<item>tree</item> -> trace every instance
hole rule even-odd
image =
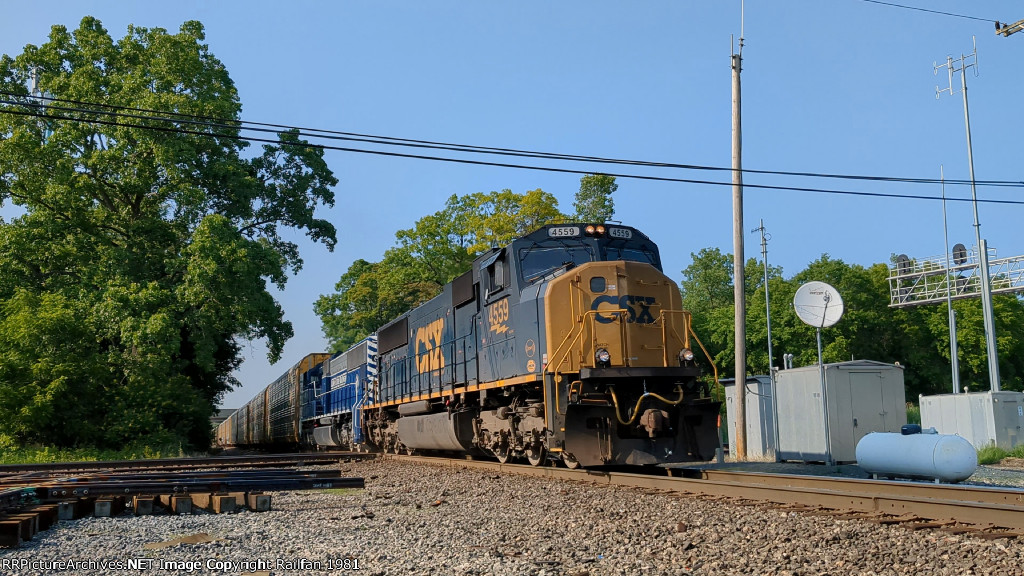
[[[867,267],[846,264],[825,254],[788,280],[783,278],[781,268],[770,268],[769,276],[773,353],[770,366],[782,367],[782,355],[792,352],[795,366],[816,364],[817,360],[816,332],[797,318],[791,304],[798,286],[814,279],[832,284],[844,298],[845,312],[839,323],[823,331],[823,360],[830,363],[862,358],[904,365],[904,377],[908,401],[921,395],[952,391],[946,306],[930,305],[899,309],[889,308],[888,266],[880,263]],[[682,291],[684,307],[693,313],[693,328],[711,351],[720,372],[734,362],[734,348],[732,256],[715,249],[705,249],[693,255],[693,263],[683,271]],[[999,296],[994,306],[1000,350],[1000,367],[1003,389],[1024,390],[1024,302],[1015,296]],[[953,303],[959,314],[961,377],[974,390],[987,389],[988,376],[980,304],[978,300],[963,300]],[[769,367],[767,355],[756,351],[767,351],[767,333],[764,307],[753,302],[763,302],[763,278],[758,277],[762,265],[751,258],[746,267],[748,372],[765,374]]]
[[[576,212],[575,217],[577,221],[602,223],[609,221],[614,215],[614,202],[612,196],[618,187],[613,176],[598,174],[594,175],[586,175],[581,178],[580,187],[575,197],[574,208]]]
[[[201,448],[210,445],[209,418],[220,396],[236,384],[229,374],[240,362],[238,339],[267,339],[270,357],[276,361],[293,330],[265,285],[269,281],[280,287],[303,265],[296,245],[281,234],[292,228],[333,249],[335,227],[313,215],[317,206],[332,204],[335,179],[318,150],[288,131],[248,160],[240,155],[248,143],[238,138],[239,98],[225,67],[209,51],[201,23],[185,22],[177,33],[131,26],[126,37],[115,42],[97,19],[86,17],[74,33],[55,25],[45,45],[27,46],[21,56],[0,58],[0,87],[19,103],[0,105],[0,201],[20,205],[25,213],[0,227],[0,382],[0,433],[24,442],[121,446],[133,442],[173,442]],[[33,74],[53,103],[30,98],[25,84]],[[49,414],[76,418],[75,430],[39,423]],[[35,320],[36,335],[25,333],[29,311],[38,306],[48,311]],[[48,370],[23,370],[28,366],[49,366]]]
[[[568,220],[558,210],[555,196],[538,189],[521,194],[507,190],[449,197],[444,208],[417,221],[413,227],[396,232],[397,245],[386,252],[382,261],[378,263],[356,260],[335,286],[335,294],[321,295],[313,309],[322,320],[324,333],[333,351],[344,350],[396,317],[437,295],[446,283],[470,269],[474,259],[493,246],[501,246],[543,225]]]

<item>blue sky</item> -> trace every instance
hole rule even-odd
[[[124,36],[128,24],[176,30],[185,19],[204,23],[210,49],[226,66],[239,89],[245,120],[455,143],[721,167],[730,166],[730,36],[740,33],[740,0],[616,2],[587,0],[496,2],[337,1],[134,2],[80,1],[10,2],[0,23],[0,53],[19,54],[26,44],[43,44],[53,23],[75,28],[85,14],[99,18],[115,39]],[[748,169],[934,178],[943,164],[947,178],[969,178],[961,95],[935,97],[935,87],[949,85],[945,72],[933,75],[933,63],[972,51],[972,36],[977,36],[980,76],[968,75],[976,175],[979,180],[1024,180],[1019,127],[1024,80],[1024,32],[1004,39],[986,22],[901,9],[859,0],[746,2],[743,89],[744,166]],[[336,207],[320,211],[340,230],[335,252],[303,241],[304,268],[278,296],[297,332],[278,365],[269,365],[261,342],[245,345],[246,362],[237,374],[244,386],[226,396],[225,407],[237,407],[307,352],[323,350],[325,343],[312,305],[358,257],[376,261],[394,242],[394,232],[441,208],[447,196],[508,188],[518,192],[541,188],[556,195],[563,211],[571,211],[579,175],[463,165],[328,151],[326,158],[339,180]],[[768,260],[792,276],[823,253],[859,265],[887,262],[892,252],[921,257],[943,254],[942,209],[938,201],[862,197],[750,189],[745,192],[745,229],[752,230],[762,218],[771,235]],[[619,178],[616,217],[647,232],[661,247],[666,272],[678,281],[694,252],[709,246],[732,252],[731,188]],[[1024,218],[1024,205],[980,205],[982,232],[1001,257],[1024,253],[1019,224]],[[746,183],[939,196],[939,186],[747,175]],[[1024,19],[1024,7],[1009,1],[904,0],[904,4],[1002,21]],[[558,163],[565,168],[727,181],[727,174]],[[950,203],[950,241],[975,244],[969,203]],[[981,199],[1024,199],[1017,188],[979,188]],[[746,257],[760,256],[759,236],[747,233]],[[949,197],[969,198],[968,187],[950,186]]]

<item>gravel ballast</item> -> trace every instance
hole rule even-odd
[[[358,573],[376,575],[430,574],[487,575],[777,574],[782,575],[859,574],[1018,575],[1024,563],[1024,547],[1016,541],[994,540],[832,518],[633,489],[557,481],[393,461],[372,461],[341,465],[345,475],[366,477],[366,490],[276,493],[272,512],[92,518],[63,523],[17,549],[0,550],[0,574],[338,574],[358,566]],[[59,572],[52,562],[95,562]],[[128,569],[127,561],[149,561],[149,569]],[[24,561],[50,563],[28,568],[16,564]]]

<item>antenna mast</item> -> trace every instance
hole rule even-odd
[[[936,85],[936,100],[944,92],[948,92],[952,95],[956,93],[953,84],[953,72],[960,72],[964,111],[974,219],[974,223],[979,259],[979,273],[981,280],[981,294],[988,361],[988,367],[991,391],[1001,391],[1000,383],[997,346],[994,323],[987,242],[981,237],[976,191],[967,93],[966,70],[973,67],[976,77],[978,73],[978,60],[975,39],[973,52],[970,56],[962,54],[958,60],[947,55],[947,63],[941,66],[933,63],[935,75],[942,67],[947,69],[949,80],[949,87],[941,90]]]
[[[771,235],[767,232],[761,219],[758,227],[751,232],[761,232],[761,241],[763,264],[766,311],[768,366],[771,388],[771,392],[773,424],[772,430],[777,463],[779,461],[778,450],[779,445],[778,432],[777,390],[776,383],[776,370],[774,366],[774,359],[771,335],[770,302],[768,281],[767,242],[771,239]]]

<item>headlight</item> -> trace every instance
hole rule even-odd
[[[593,235],[595,231],[595,227],[592,225],[587,225],[585,228],[585,234],[589,236]]]
[[[684,348],[679,351],[678,356],[679,360],[681,364],[685,362],[692,362],[694,359],[694,353],[689,348]]]
[[[610,354],[607,350],[603,348],[599,348],[596,352],[595,359],[598,365],[606,367],[610,364]]]

